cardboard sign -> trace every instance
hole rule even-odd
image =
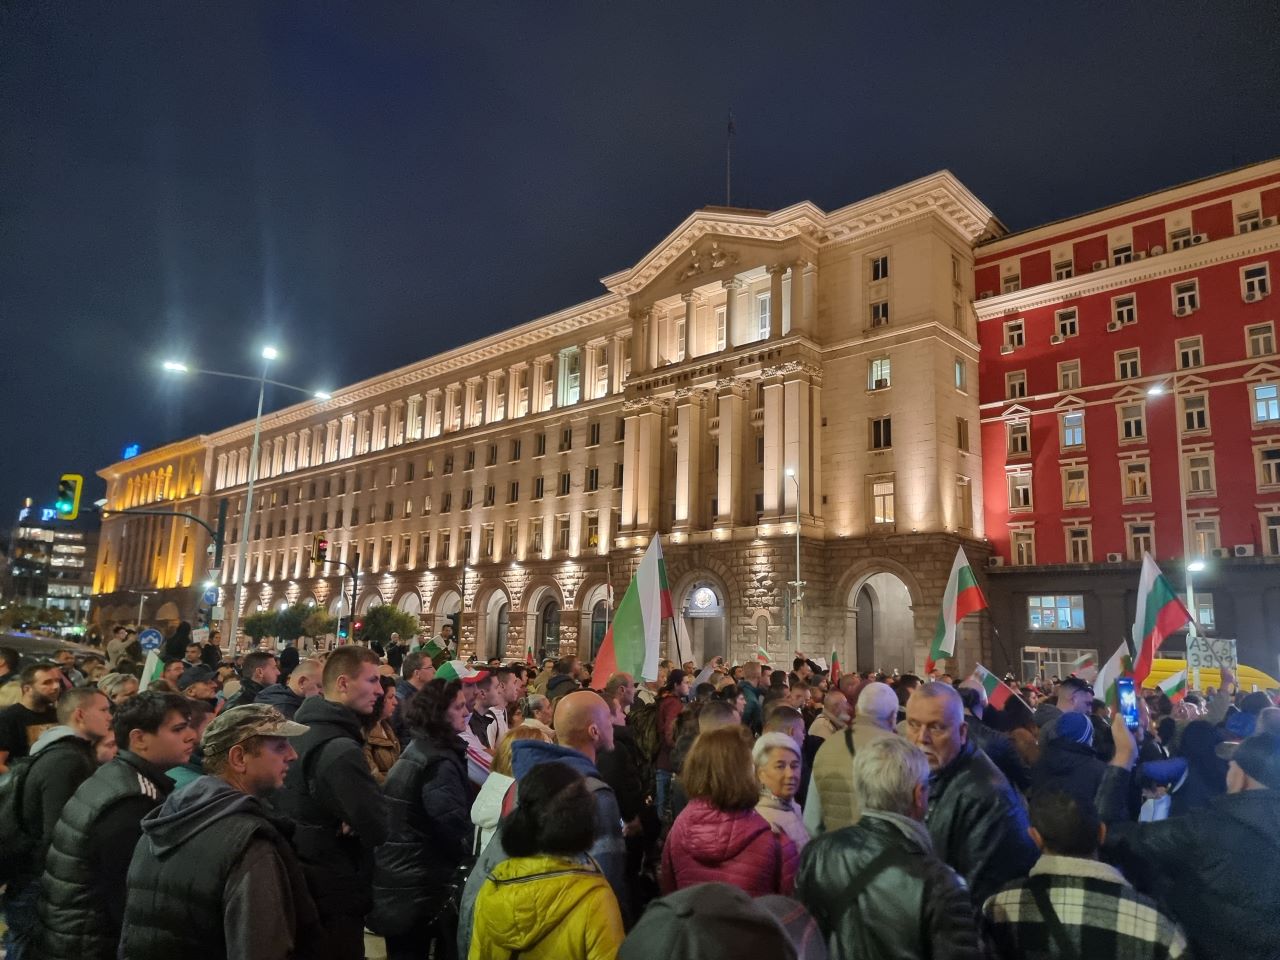
[[[1187,649],[1187,666],[1193,670],[1204,669],[1220,669],[1225,667],[1237,673],[1239,668],[1236,647],[1236,640],[1232,638],[1208,637],[1197,634],[1188,638]]]

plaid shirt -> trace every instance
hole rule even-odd
[[[1098,861],[1046,854],[1033,866],[1028,879],[1012,884],[986,901],[982,913],[983,935],[995,955],[1006,960],[1057,960],[1062,957],[1033,896],[1033,888],[1046,889],[1053,907],[1082,960],[1105,957],[1109,960],[1171,960],[1187,955],[1186,940],[1178,926],[1147,897],[1135,891],[1119,871]]]

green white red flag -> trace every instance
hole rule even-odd
[[[978,664],[971,678],[979,684],[985,692],[990,706],[995,709],[1002,709],[1011,697],[1016,696],[1015,692],[996,675],[988,670],[980,664]]]
[[[622,671],[637,680],[652,681],[657,679],[660,650],[662,621],[675,617],[659,538],[655,534],[618,606],[615,616],[606,633],[593,665],[592,684],[593,689],[603,689],[611,675]]]
[[[1093,685],[1098,675],[1098,669],[1096,657],[1093,653],[1086,653],[1073,662],[1069,671],[1069,675],[1080,678]]]
[[[148,651],[144,664],[139,686],[139,692],[145,692],[155,680],[159,678],[163,672],[164,664],[156,650]]]
[[[762,647],[758,647],[756,656],[757,662],[763,665],[767,665],[771,662],[767,651]]]
[[[436,676],[447,681],[452,680],[464,681],[478,677],[481,671],[471,668],[464,660],[452,660],[444,663],[438,668]]]
[[[925,666],[926,675],[932,673],[937,661],[954,656],[957,626],[967,615],[987,608],[988,604],[978,584],[974,573],[961,546],[958,550],[944,594],[935,635]]]
[[[534,651],[532,645],[528,645],[527,647],[525,660],[527,665],[531,667],[535,665]]]
[[[1149,675],[1156,652],[1167,636],[1178,631],[1192,621],[1191,615],[1177,594],[1162,573],[1149,553],[1144,553],[1132,636],[1135,653],[1133,668],[1135,685],[1140,687]]]
[[[841,667],[838,656],[838,652],[833,649],[831,656],[829,675],[829,683],[834,684],[838,682],[841,674]]]
[[[1132,673],[1132,664],[1127,645],[1123,643],[1099,670],[1093,685],[1096,697],[1103,700],[1114,709],[1118,709],[1118,689],[1115,682],[1121,677]]]
[[[1184,669],[1158,683],[1159,688],[1175,704],[1182,701],[1187,696],[1187,671]]]

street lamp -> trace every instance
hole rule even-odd
[[[800,564],[801,552],[800,488],[799,479],[794,469],[788,468],[785,472],[788,479],[795,485],[796,495],[795,549],[796,556],[795,565],[796,572],[795,576],[793,598],[796,614],[795,618],[796,624],[795,646],[797,651],[802,649],[801,633],[803,590],[805,584],[801,577],[801,569]]]
[[[1175,435],[1175,447],[1177,454],[1176,472],[1178,479],[1181,536],[1184,559],[1191,555],[1191,548],[1187,510],[1187,498],[1183,473],[1183,459],[1182,432],[1179,427],[1177,406],[1178,380],[1175,373],[1172,384],[1172,392],[1175,406],[1173,419]],[[1151,385],[1146,392],[1149,398],[1159,398],[1169,392],[1163,383],[1158,382]]]
[[[163,363],[163,370],[178,373],[194,373],[242,380],[257,381],[259,389],[253,433],[252,448],[248,468],[245,506],[242,523],[242,532],[236,559],[236,568],[233,581],[235,589],[229,629],[229,637],[233,651],[237,640],[247,561],[247,554],[252,518],[254,489],[259,465],[261,425],[266,384],[270,384],[323,400],[331,399],[328,392],[310,390],[268,378],[267,374],[270,362],[279,358],[279,351],[274,345],[266,345],[261,349],[262,371],[259,377],[192,367],[182,362],[168,360]]]

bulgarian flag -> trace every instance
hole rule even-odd
[[[1140,687],[1149,675],[1156,652],[1167,636],[1181,629],[1192,621],[1192,617],[1149,553],[1144,553],[1132,637],[1136,653],[1133,670],[1135,685]]]
[[[937,661],[954,656],[957,625],[969,614],[985,609],[988,605],[961,546],[957,553],[943,597],[934,639],[925,666],[926,675],[932,673]]]
[[[1098,672],[1096,657],[1091,653],[1086,653],[1073,662],[1068,674],[1084,680],[1092,685],[1097,678]]]
[[[1175,704],[1183,700],[1187,693],[1187,671],[1184,669],[1158,683],[1158,687]]]
[[[156,650],[151,650],[146,656],[139,686],[139,692],[145,692],[152,683],[160,677],[163,671],[164,665]]]
[[[424,645],[420,648],[420,652],[426,655],[431,661],[435,665],[439,668],[441,664],[450,652],[447,647],[436,642],[435,638],[429,638]]]
[[[452,680],[465,681],[476,677],[482,672],[471,668],[464,660],[452,660],[444,663],[438,668],[436,676],[447,681]]]
[[[1015,692],[996,675],[988,670],[979,663],[970,678],[980,685],[986,694],[989,705],[993,708],[998,710],[1003,708],[1010,698],[1016,696]]]
[[[759,663],[763,665],[768,665],[771,661],[767,652],[762,646],[758,648],[756,658]]]
[[[1119,647],[1098,672],[1094,683],[1095,695],[1114,709],[1118,708],[1118,690],[1116,684],[1117,679],[1132,673],[1132,664],[1127,645],[1123,643]]]
[[[829,676],[829,683],[835,684],[839,680],[841,673],[841,668],[837,651],[833,649],[831,656]]]
[[[593,665],[592,684],[593,689],[603,689],[611,675],[622,671],[637,680],[652,681],[657,679],[662,623],[664,619],[675,617],[659,538],[655,534],[618,606],[615,616],[606,633]]]
[[[531,667],[535,665],[534,651],[532,645],[528,645],[526,653],[526,664]]]

